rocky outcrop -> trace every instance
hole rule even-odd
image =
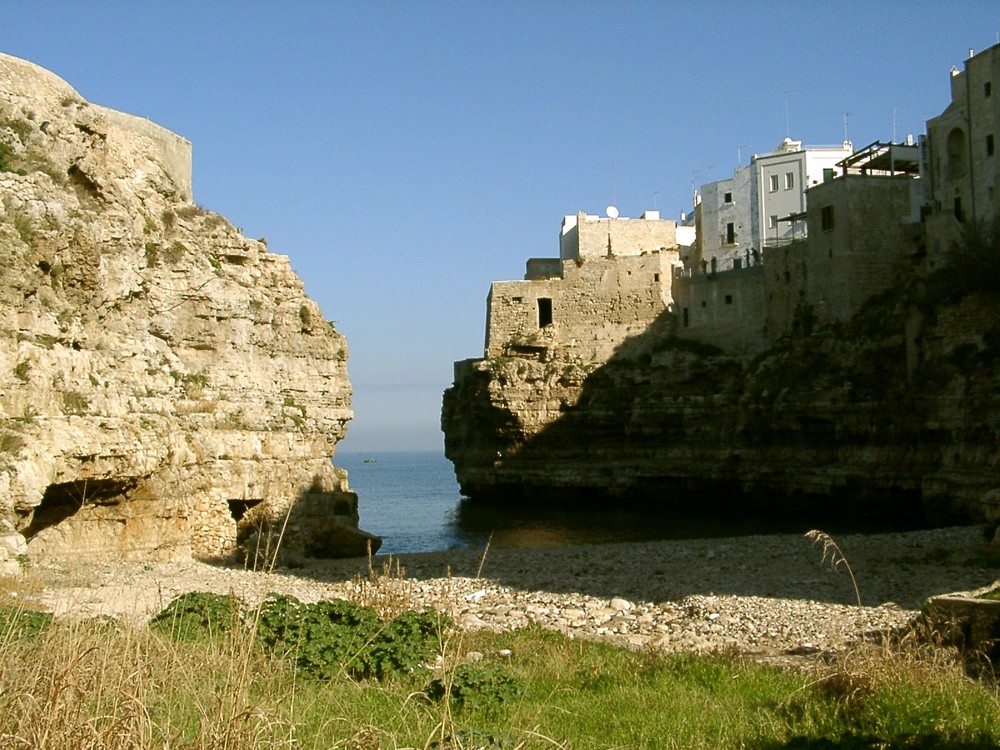
[[[1000,303],[995,292],[974,291],[960,296],[923,282],[882,295],[848,323],[817,327],[805,310],[796,336],[753,358],[726,356],[713,348],[674,338],[669,314],[598,367],[564,359],[553,349],[539,350],[531,356],[502,356],[456,364],[456,383],[445,393],[442,420],[446,447],[465,496],[502,503],[525,497],[537,502],[592,500],[683,511],[693,508],[740,514],[798,509],[843,518],[877,515],[903,524],[947,520],[999,521],[1000,515]]]
[[[63,80],[28,62],[0,54],[0,390],[0,518],[26,538],[28,555],[149,558],[226,555],[241,537],[277,539],[293,554],[326,555],[354,554],[378,540],[358,531],[357,498],[330,459],[351,418],[346,342],[304,292],[286,257],[269,252],[264,241],[249,239],[222,217],[190,202],[190,144],[146,120],[88,104]]]

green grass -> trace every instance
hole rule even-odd
[[[969,679],[949,651],[912,643],[892,648],[875,646],[848,654],[836,664],[806,671],[778,670],[736,655],[672,655],[629,651],[601,643],[574,640],[536,628],[510,633],[466,633],[443,627],[422,658],[376,676],[352,677],[349,669],[306,670],[294,654],[254,636],[258,623],[251,611],[234,618],[225,598],[204,596],[176,603],[161,625],[186,617],[209,627],[203,636],[169,627],[141,628],[98,622],[48,621],[7,610],[0,619],[0,747],[65,748],[346,748],[368,750],[393,748],[488,749],[721,748],[989,747],[1000,741],[1000,701],[995,687]],[[367,628],[378,618],[358,615]]]

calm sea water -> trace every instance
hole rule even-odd
[[[462,498],[451,463],[439,452],[380,452],[372,453],[338,453],[333,463],[349,471],[349,485],[359,495],[360,527],[384,538],[380,553],[391,554],[485,547],[487,541],[493,547],[552,547],[591,543],[648,541],[666,539],[721,537],[760,533],[801,533],[817,527],[830,532],[889,530],[884,525],[846,524],[837,518],[777,516],[736,518],[732,512],[696,513],[684,515],[606,508],[595,509],[549,508],[542,504],[499,507],[477,504]]]

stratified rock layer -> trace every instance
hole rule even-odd
[[[696,508],[740,515],[795,510],[843,519],[876,516],[907,524],[953,520],[997,521],[1000,516],[1000,307],[996,295],[971,293],[959,302],[928,303],[927,294],[916,288],[887,294],[848,323],[801,335],[753,359],[728,357],[706,347],[672,338],[666,318],[600,366],[587,367],[560,357],[558,350],[457,363],[455,385],[445,393],[442,423],[449,455],[464,493],[474,499],[508,502],[519,497],[547,503],[559,498],[579,503],[587,499],[682,512]]]
[[[285,256],[269,253],[264,242],[246,238],[225,219],[190,202],[190,149],[184,140],[147,121],[88,104],[60,78],[25,61],[0,54],[0,516],[27,538],[29,555],[162,557],[226,555],[237,542],[237,525],[273,550],[280,534],[287,551],[320,556],[362,554],[370,538],[357,530],[357,498],[330,460],[351,416],[346,342],[308,297]]]

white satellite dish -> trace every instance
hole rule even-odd
[[[619,214],[619,211],[615,205],[609,205],[606,209],[606,214],[609,218],[614,219],[618,218]]]

